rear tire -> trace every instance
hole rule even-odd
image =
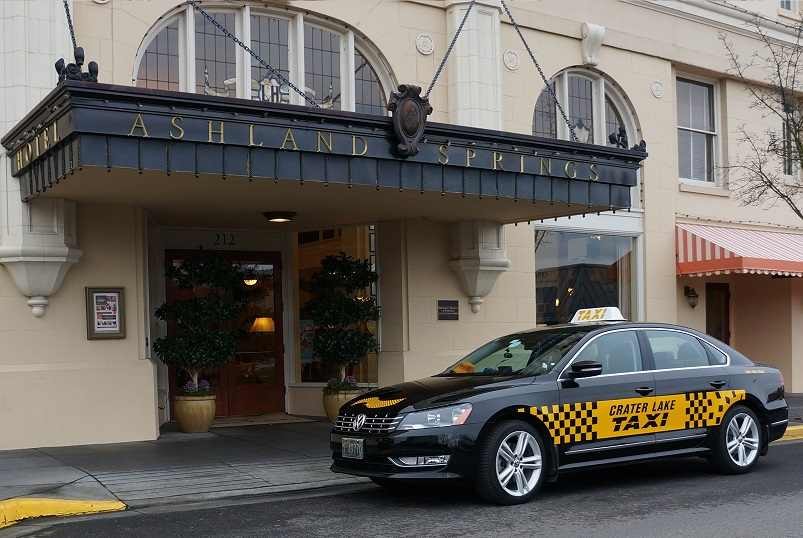
[[[711,461],[719,472],[726,474],[743,474],[751,471],[758,462],[762,446],[761,424],[756,414],[748,407],[741,405],[736,405],[726,413],[714,436]]]
[[[546,463],[547,453],[543,439],[539,432],[530,424],[519,420],[511,420],[494,425],[479,443],[475,490],[480,497],[489,502],[502,505],[522,504],[529,501],[538,493],[545,478],[544,467]]]

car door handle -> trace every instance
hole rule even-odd
[[[718,389],[728,384],[726,380],[715,380],[717,381],[712,381],[711,380],[710,385],[715,388]]]
[[[654,387],[637,387],[639,388],[635,388],[635,391],[644,396],[648,395],[654,391]]]

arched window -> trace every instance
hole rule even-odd
[[[613,82],[596,72],[583,69],[568,69],[553,77],[550,84],[574,129],[576,137],[580,142],[613,146],[623,146],[632,145],[636,137],[637,126],[632,114],[628,114],[627,101]],[[553,97],[548,89],[544,89],[537,100],[533,118],[533,135],[542,137],[570,139],[569,129],[562,117],[558,113]]]
[[[143,53],[140,63],[137,79],[137,85],[141,87],[175,91],[179,91],[179,74],[178,21],[173,20],[158,33]]]
[[[255,6],[246,5],[242,7],[205,8],[207,12],[220,24],[233,33],[293,84],[303,89],[307,99],[315,101],[320,107],[382,115],[386,114],[387,92],[394,87],[393,78],[381,56],[363,39],[345,26],[307,12],[273,11]],[[264,67],[195,10],[184,7],[163,18],[144,39],[137,59],[134,81],[137,86],[151,88],[306,105],[308,101],[292,90],[287,83]]]

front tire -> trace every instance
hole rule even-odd
[[[761,429],[760,422],[756,414],[746,406],[738,405],[730,409],[725,415],[715,435],[712,461],[719,471],[726,474],[740,474],[749,472],[758,462],[761,449]]]
[[[531,425],[523,421],[513,420],[499,423],[492,427],[479,444],[478,463],[475,488],[479,496],[485,500],[496,504],[509,505],[525,503],[532,499],[539,491],[545,477],[544,468],[546,451],[543,439],[537,430]]]

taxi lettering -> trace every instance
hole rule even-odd
[[[612,418],[613,424],[613,431],[616,432],[632,430],[639,430],[653,428],[665,427],[669,419],[669,412],[662,413],[647,413],[643,415],[618,416]]]

